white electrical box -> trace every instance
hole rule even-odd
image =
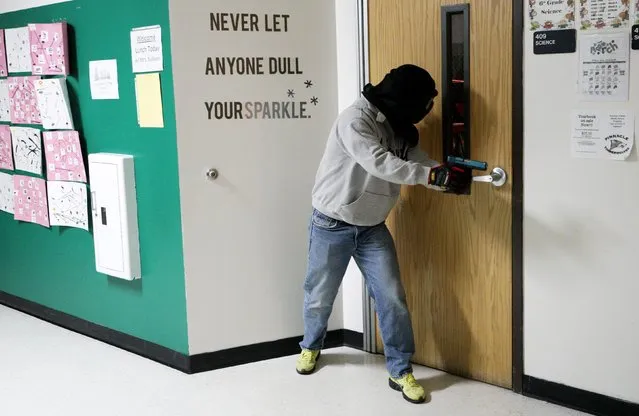
[[[91,206],[96,262],[96,268],[98,272],[111,276],[127,280],[133,280],[141,278],[141,271],[137,213],[137,206],[133,156],[107,153],[89,154],[89,168],[91,199]]]

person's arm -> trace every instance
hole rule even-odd
[[[441,163],[437,161],[430,158],[428,154],[424,151],[417,144],[417,146],[409,150],[408,155],[408,159],[410,160],[432,168],[439,166]]]
[[[415,161],[406,161],[394,155],[381,145],[381,139],[375,135],[374,131],[365,121],[358,117],[345,119],[338,127],[338,133],[345,151],[361,166],[371,175],[389,182],[404,185],[420,185],[429,186],[429,179],[430,167]]]

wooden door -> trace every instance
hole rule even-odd
[[[485,183],[476,183],[470,196],[445,195],[419,187],[403,188],[401,199],[388,222],[395,238],[416,339],[415,362],[470,378],[505,387],[512,386],[512,303],[511,187],[509,183],[499,189]],[[490,169],[499,166],[511,173],[511,134],[512,2],[505,0],[470,0],[470,24],[471,158],[488,162]],[[404,63],[413,63],[428,69],[440,86],[442,57],[441,26],[441,6],[459,4],[461,0],[369,0],[370,79],[375,84],[392,68]],[[441,98],[435,109],[420,127],[423,148],[435,159],[442,159]],[[382,348],[378,335],[378,349]]]

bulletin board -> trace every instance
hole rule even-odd
[[[14,28],[36,23],[67,22],[69,27],[69,58],[70,72],[67,83],[75,128],[80,134],[84,157],[90,153],[105,152],[129,154],[135,157],[140,242],[145,281],[124,287],[111,283],[105,288],[106,280],[95,271],[95,261],[92,235],[84,230],[75,229],[45,228],[15,221],[13,216],[0,212],[0,250],[3,260],[0,290],[162,345],[184,353],[188,352],[184,290],[181,223],[178,178],[177,150],[170,40],[168,0],[114,0],[108,1],[75,0],[67,2],[0,15],[0,28]],[[132,28],[161,25],[164,50],[164,70],[160,73],[165,127],[154,129],[139,128],[136,104],[136,88],[133,74],[130,36]],[[89,75],[89,61],[118,59],[119,100],[92,100]],[[144,316],[153,315],[159,326],[150,325]]]

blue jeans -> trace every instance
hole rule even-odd
[[[353,226],[326,216],[315,210],[310,224],[310,240],[308,268],[304,286],[305,293],[304,308],[304,338],[299,346],[311,350],[321,350],[326,333],[328,321],[336,297],[351,258],[354,258],[362,273],[376,306],[386,359],[387,368],[391,376],[397,378],[412,372],[411,359],[415,351],[413,330],[404,290],[400,278],[400,273],[395,246],[391,235],[385,224],[369,227]]]

